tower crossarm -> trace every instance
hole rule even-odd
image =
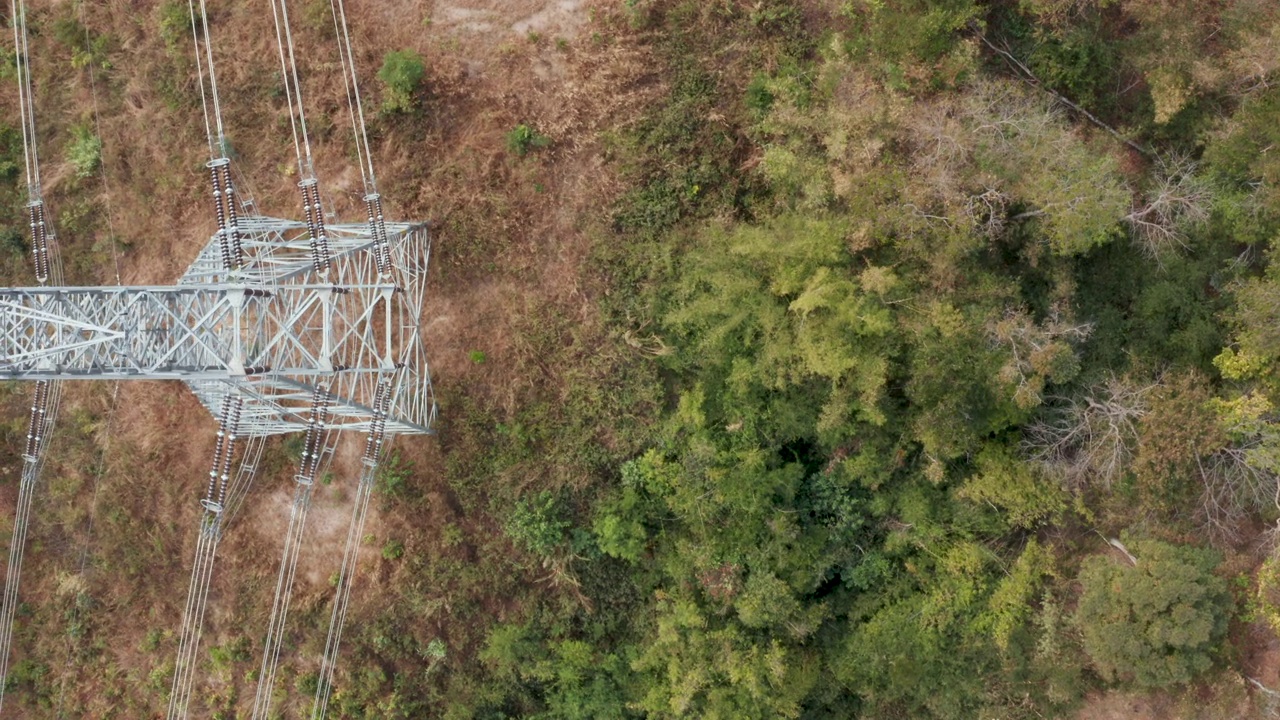
[[[388,433],[400,434],[429,433],[436,413],[420,323],[430,241],[425,226],[387,222],[387,244],[380,248],[367,225],[330,225],[330,270],[324,277],[315,273],[303,224],[258,216],[241,222],[243,262],[229,269],[221,262],[219,235],[212,238],[197,261],[175,286],[47,287],[0,288],[0,380],[121,379],[180,379],[191,387],[202,404],[216,415],[230,393],[242,402],[241,433],[250,438],[305,429],[312,396],[320,384],[328,387],[331,428],[369,432],[376,417],[375,400],[379,383],[394,376],[396,389],[382,415]],[[379,252],[390,265],[380,273]]]
[[[232,286],[113,287],[47,288],[0,288],[0,379],[92,379],[97,378],[144,379],[220,379],[243,374],[240,327],[250,307],[270,300]]]

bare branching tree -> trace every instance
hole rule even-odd
[[[1158,383],[1138,384],[1127,378],[1113,375],[1078,398],[1070,400],[1047,418],[1033,423],[1024,432],[1024,449],[1032,458],[1060,476],[1066,486],[1076,489],[1094,485],[1109,489],[1132,461],[1138,436],[1138,424],[1149,408],[1149,396]]]
[[[913,185],[913,202],[908,208],[918,217],[932,221],[945,220],[949,227],[966,226],[982,237],[997,237],[1005,227],[1012,196],[1001,186],[1008,181],[992,176],[975,161],[975,152],[996,152],[1004,156],[1015,155],[1020,144],[1041,145],[1060,141],[1067,135],[1061,114],[1049,104],[1015,84],[981,80],[960,100],[945,97],[917,104],[909,120],[913,140],[912,169],[924,182]]]
[[[1132,464],[1136,456],[1142,420],[1151,409],[1153,394],[1163,386],[1158,380],[1141,385],[1126,377],[1111,376],[1078,398],[1071,399],[1024,431],[1023,451],[1061,478],[1066,487],[1078,490],[1089,486],[1109,490]],[[1273,506],[1280,510],[1280,477],[1271,468],[1269,448],[1280,442],[1280,438],[1270,437],[1270,423],[1257,423],[1255,428],[1231,428],[1230,441],[1199,453],[1192,449],[1196,461],[1189,480],[1199,485],[1196,504],[1186,512],[1212,543],[1225,544],[1237,542],[1247,516]]]
[[[1045,383],[1050,381],[1063,382],[1071,379],[1078,370],[1078,360],[1075,347],[1092,333],[1092,324],[1073,322],[1059,307],[1054,306],[1043,322],[1037,323],[1024,308],[1009,308],[1003,317],[988,326],[987,332],[993,343],[1009,351],[1009,358],[1000,371],[1000,380],[1015,386],[1015,402],[1026,409],[1040,404]]]
[[[1172,251],[1187,249],[1187,232],[1206,224],[1209,219],[1213,197],[1209,184],[1196,174],[1197,165],[1185,157],[1165,157],[1158,160],[1153,174],[1154,184],[1124,219],[1130,225],[1143,251],[1149,256],[1158,261]]]
[[[1057,146],[1069,143],[1072,138],[1063,131],[1066,118],[1063,113],[1050,102],[1017,84],[987,80],[976,82],[969,93],[963,98],[960,110],[974,139],[983,144],[1011,149],[1027,140]]]
[[[1248,447],[1233,444],[1200,461],[1201,494],[1195,513],[1195,520],[1214,544],[1228,544],[1239,540],[1243,521],[1248,515],[1272,503],[1277,489],[1276,475],[1249,463]]]
[[[943,99],[920,104],[910,120],[916,141],[913,156],[913,165],[918,172],[932,179],[941,178],[945,187],[953,184],[969,162],[971,152],[969,135],[957,112],[953,102]]]
[[[1011,199],[1005,192],[989,187],[982,192],[968,197],[965,210],[971,224],[978,232],[986,237],[992,238],[999,237],[1007,224],[1008,216],[1008,209],[1011,203]]]
[[[1232,442],[1202,460],[1199,468],[1203,489],[1194,518],[1214,542],[1224,544],[1240,540],[1242,522],[1249,514],[1271,508],[1280,510],[1280,476],[1275,471],[1274,455],[1279,441],[1270,421],[1250,422],[1248,427],[1231,428]],[[1280,523],[1275,531],[1280,532]]]

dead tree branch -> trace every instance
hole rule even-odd
[[[1024,82],[1043,91],[1051,96],[1057,101],[1084,117],[1122,143],[1145,156],[1151,157],[1153,153],[1148,149],[1125,137],[1115,129],[1090,112],[1043,83],[1030,69],[1010,52],[993,44],[981,31],[977,23],[971,23],[970,28],[985,45],[1004,59],[1015,69],[1016,73]]]

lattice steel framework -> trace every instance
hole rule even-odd
[[[317,387],[323,382],[329,395],[329,428],[368,432],[375,417],[375,395],[380,380],[392,379],[396,386],[385,418],[387,434],[430,433],[435,411],[419,321],[425,291],[429,246],[426,226],[384,222],[386,244],[376,242],[380,224],[328,226],[328,263],[317,263],[307,224],[269,217],[240,217],[237,223],[241,262],[229,271],[222,255],[226,244],[221,232],[215,235],[175,286],[0,288],[0,379],[175,379],[184,381],[216,418],[230,396],[242,400],[238,435],[251,437],[305,430]]]
[[[0,703],[4,698],[21,567],[35,488],[65,379],[174,379],[186,382],[218,424],[168,700],[168,720],[186,720],[200,670],[200,644],[219,542],[253,480],[267,435],[299,431],[305,434],[253,709],[254,720],[273,718],[271,706],[313,486],[334,451],[334,431],[357,430],[367,436],[312,707],[312,720],[323,720],[329,704],[371,494],[385,446],[394,435],[431,433],[436,411],[420,328],[430,247],[426,226],[385,221],[374,169],[343,0],[330,0],[363,188],[367,225],[328,225],[315,172],[286,0],[271,0],[301,195],[302,222],[260,216],[237,192],[227,148],[205,0],[188,2],[209,157],[207,168],[218,231],[174,286],[64,287],[57,243],[42,197],[25,3],[15,0],[11,7],[36,288],[0,288],[0,380],[36,380],[22,478],[0,609]]]

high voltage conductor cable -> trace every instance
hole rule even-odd
[[[358,82],[355,63],[345,11],[344,0],[329,0],[334,19],[345,86],[357,150],[357,158],[360,165],[365,195],[377,195],[376,179]]]
[[[203,65],[200,46],[198,25],[194,0],[188,0],[195,58],[202,105],[202,117],[206,130],[206,135],[210,159],[214,159],[219,156],[215,149],[213,128],[210,119],[209,105],[206,93]],[[205,19],[206,32],[205,37],[208,43],[207,23]]]
[[[204,46],[209,69],[210,86],[217,137],[217,156],[225,158],[226,152],[224,127],[216,76],[216,72],[211,47],[206,0],[200,0],[200,11],[205,40]]]
[[[200,0],[198,16],[194,0],[188,0],[197,72],[201,96],[203,115],[210,156],[212,160],[226,156],[226,139],[211,43],[206,0]],[[204,66],[208,64],[209,90],[206,94]],[[203,60],[201,49],[201,32],[203,32]]]
[[[19,77],[22,84],[22,91],[25,97],[26,115],[24,119],[29,129],[30,147],[29,152],[30,160],[29,195],[32,201],[43,200],[41,172],[39,162],[37,126],[35,116],[35,103],[30,62],[29,34],[27,27],[25,2],[18,1],[21,35],[21,52],[24,60]]]
[[[12,538],[9,549],[7,572],[3,594],[0,604],[0,707],[2,707],[10,662],[14,621],[18,599],[18,588],[26,547],[26,539],[36,487],[43,467],[47,446],[60,402],[62,383],[53,381],[38,381],[34,390],[27,435]]]
[[[313,268],[317,274],[323,277],[327,275],[331,265],[331,254],[323,210],[314,169],[313,155],[306,123],[304,106],[298,73],[295,47],[288,15],[287,0],[271,0],[283,80],[286,87],[286,99],[290,106],[290,120],[294,138],[296,159],[300,178],[299,186],[313,263]]]
[[[266,443],[266,436],[256,435],[248,438],[244,441],[239,470],[228,487],[227,496],[222,515],[224,531],[240,509],[255,476],[263,455]]]
[[[295,477],[295,491],[285,541],[254,703],[253,718],[269,719],[272,698],[289,608],[295,582],[298,559],[317,474],[328,443],[327,424],[331,397],[326,386],[322,384],[315,390],[298,473]]]
[[[231,473],[243,400],[238,395],[230,394],[223,401],[218,432],[205,496],[201,503],[203,511],[200,521],[195,558],[184,613],[167,714],[169,720],[186,719],[193,685],[204,619],[217,549],[222,535],[222,512]]]
[[[346,15],[344,0],[330,0],[331,11],[333,15],[347,98],[364,190],[364,199],[367,217],[373,239],[373,249],[379,275],[385,277],[390,274],[391,264],[381,196],[378,191],[372,151],[368,138],[367,128]]]
[[[314,177],[314,169],[301,92],[301,86],[298,78],[295,48],[287,10],[287,0],[271,0],[273,15],[282,70],[282,78],[286,86],[286,99],[290,106],[290,118],[293,129],[299,174],[304,179]]]
[[[48,445],[58,414],[63,387],[59,381],[38,381],[34,388],[23,460],[23,464],[3,594],[0,598],[0,706],[2,708],[12,650],[13,632],[21,573],[34,497],[44,464]],[[42,286],[51,280],[61,285],[63,276],[60,255],[43,203],[35,120],[25,2],[11,0],[11,13],[14,29],[15,65],[18,73],[20,118],[23,130],[23,145],[28,194],[28,214],[32,243],[33,262],[36,279]]]
[[[289,117],[299,175],[303,175],[302,158],[302,153],[296,116],[294,112],[293,86],[290,76],[286,59],[280,20],[276,0],[271,1],[281,68],[281,80],[284,84],[286,100],[289,110]]]
[[[312,720],[324,720],[332,693],[332,688],[342,633],[348,612],[351,592],[370,501],[384,447],[387,416],[395,383],[386,377],[377,382],[372,418],[361,463],[362,468],[347,534],[342,563],[338,578],[327,637],[312,708]]]
[[[35,140],[34,97],[31,87],[30,61],[25,3],[20,0],[11,0],[11,13],[14,34],[16,67],[20,89],[19,106],[23,131],[24,156],[29,199],[32,203],[41,199],[42,193],[38,157]]]
[[[39,382],[35,390],[28,431],[26,451],[23,456],[23,466],[14,523],[13,538],[9,550],[6,580],[4,590],[0,637],[0,705],[3,701],[4,688],[7,684],[13,625],[17,602],[18,584],[25,552],[27,528],[29,522],[35,485],[42,460],[42,447],[46,438],[43,437],[48,401],[49,383]]]

